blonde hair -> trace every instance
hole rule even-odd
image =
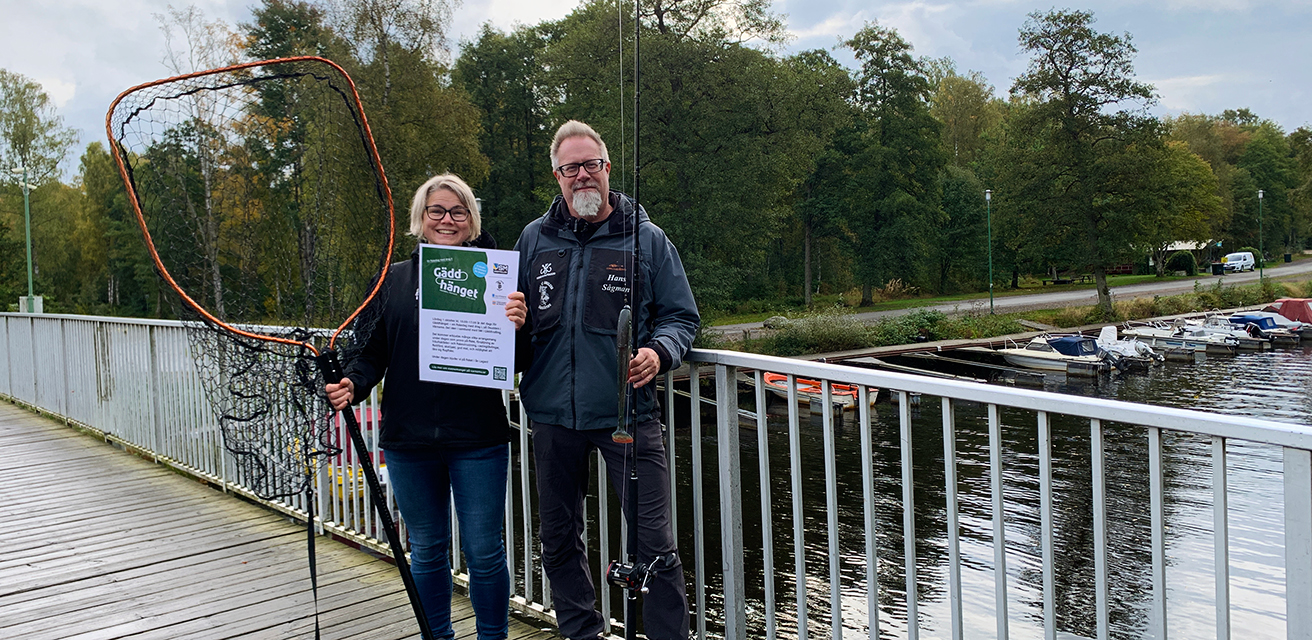
[[[479,237],[481,230],[481,219],[478,203],[471,188],[459,177],[450,173],[444,173],[431,178],[417,189],[413,198],[410,213],[410,223],[409,234],[423,239],[425,212],[428,196],[439,189],[445,189],[453,193],[465,208],[470,210],[469,226],[471,234],[467,241],[472,241]]]
[[[586,137],[597,143],[600,149],[602,159],[609,164],[609,158],[606,145],[597,132],[587,124],[576,120],[569,120],[558,129],[551,144],[550,151],[551,171],[555,171],[557,167],[557,156],[560,145],[567,139],[575,137]]]

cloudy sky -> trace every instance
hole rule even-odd
[[[1093,11],[1099,32],[1130,32],[1139,51],[1135,67],[1140,79],[1154,85],[1160,97],[1157,114],[1218,113],[1225,109],[1246,107],[1289,130],[1312,123],[1312,0],[1089,0],[1056,5]],[[0,67],[40,81],[69,125],[79,130],[82,145],[104,138],[104,113],[115,95],[132,85],[170,75],[160,61],[165,43],[153,14],[164,13],[168,0],[0,0]],[[830,48],[871,20],[896,28],[920,55],[953,57],[959,69],[981,71],[1002,95],[1025,69],[1026,59],[1017,48],[1017,32],[1030,12],[1050,10],[1055,4],[1030,0],[922,1],[881,3],[868,0],[775,0],[775,10],[784,15],[793,37],[787,50]],[[452,42],[470,37],[487,21],[504,30],[566,15],[575,5],[570,1],[516,0],[467,0],[455,11]],[[232,24],[249,21],[254,0],[197,0],[208,19],[222,18]],[[837,50],[839,60],[851,60]]]

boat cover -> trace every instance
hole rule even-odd
[[[1060,336],[1047,339],[1049,344],[1055,350],[1063,355],[1072,356],[1088,356],[1097,354],[1097,347],[1094,338],[1083,336]]]
[[[1246,327],[1249,323],[1257,325],[1260,330],[1267,331],[1275,330],[1280,328],[1273,317],[1267,316],[1236,314],[1228,317],[1229,322],[1242,327]]]
[[[1312,298],[1287,298],[1277,300],[1263,310],[1277,313],[1291,320],[1308,323],[1312,323]]]

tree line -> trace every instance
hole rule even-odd
[[[359,87],[391,186],[402,208],[415,187],[432,174],[450,170],[468,179],[483,202],[484,226],[507,247],[527,222],[543,213],[557,192],[547,153],[556,126],[571,117],[590,122],[609,143],[613,188],[633,192],[678,246],[700,304],[711,314],[789,301],[810,306],[813,294],[859,291],[865,303],[891,284],[944,294],[987,290],[991,253],[995,288],[1016,287],[1025,276],[1058,270],[1092,274],[1109,313],[1108,272],[1152,258],[1160,272],[1170,245],[1180,241],[1208,243],[1214,253],[1261,245],[1271,254],[1301,251],[1312,239],[1312,128],[1288,131],[1244,108],[1163,118],[1149,116],[1156,92],[1134,74],[1131,35],[1099,32],[1091,12],[1058,10],[1031,14],[1017,33],[1030,65],[1005,93],[951,59],[919,57],[897,30],[871,22],[841,42],[858,64],[847,68],[825,49],[782,54],[786,30],[768,0],[642,1],[639,75],[634,69],[634,7],[631,3],[585,2],[564,18],[502,31],[488,26],[453,51],[445,39],[451,6],[440,0],[315,1],[263,0],[239,26],[208,21],[194,7],[156,16],[169,39],[164,62],[177,74],[252,59],[321,55],[342,64]],[[61,183],[56,167],[72,151],[73,139],[37,83],[0,69],[0,156],[8,167],[30,167],[37,288],[50,311],[156,316],[169,314],[106,145],[93,141],[82,152],[75,180]],[[10,179],[0,195],[0,299],[10,303],[25,293],[21,187]],[[635,127],[634,94],[640,95],[640,120]]]

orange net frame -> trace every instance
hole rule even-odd
[[[395,244],[396,227],[390,190],[355,86],[339,65],[319,57],[301,57],[249,63],[150,82],[127,90],[113,101],[106,118],[106,131],[154,266],[168,289],[175,313],[186,323],[197,370],[218,415],[225,446],[236,460],[240,479],[264,498],[302,494],[318,465],[339,451],[314,357],[327,346],[347,360],[368,341],[381,315],[383,283]]]

